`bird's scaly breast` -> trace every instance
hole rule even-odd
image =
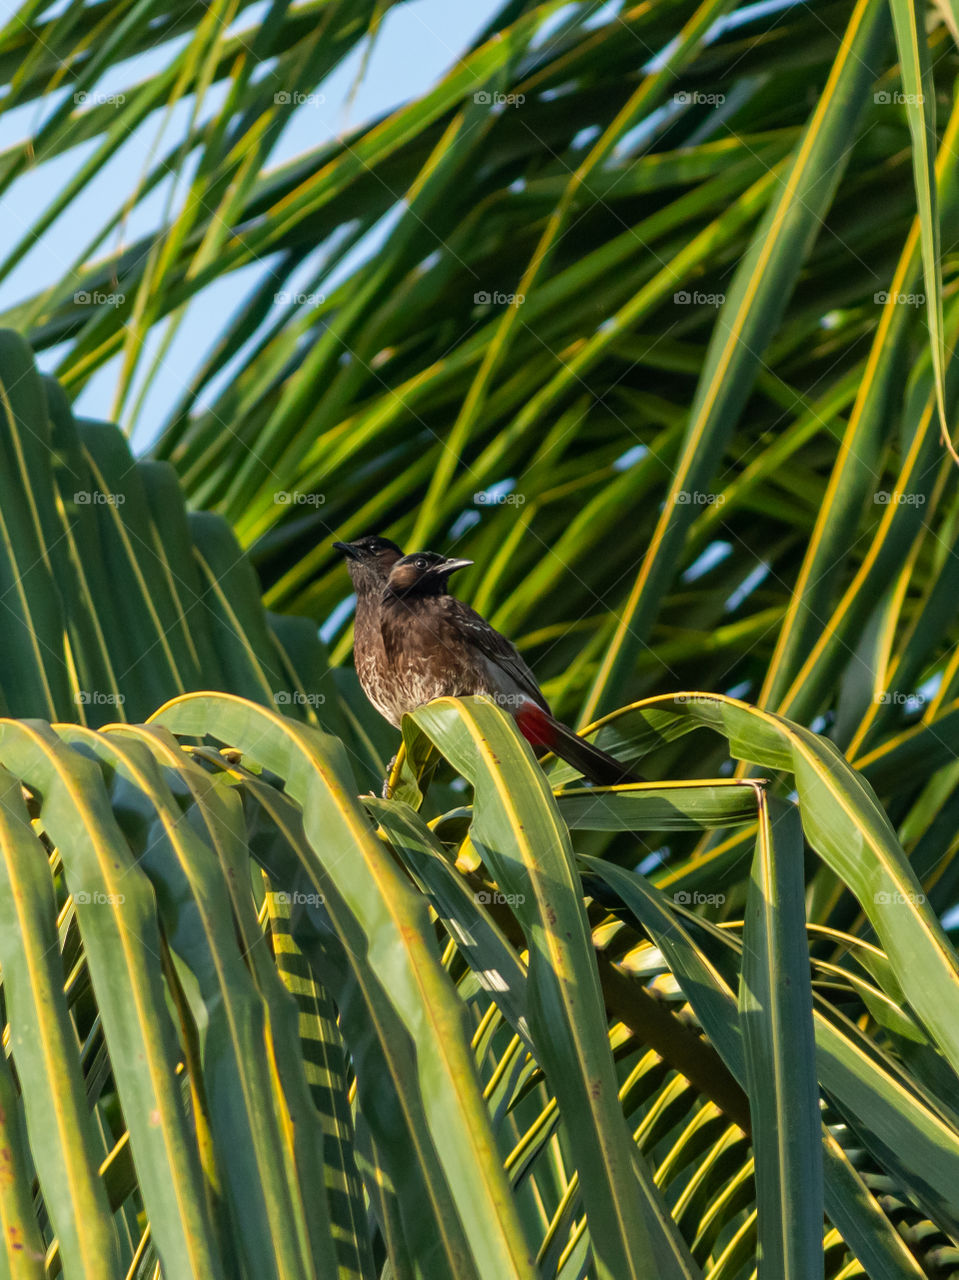
[[[395,724],[399,724],[401,717],[435,698],[446,696],[465,696],[491,691],[484,663],[474,663],[469,652],[452,632],[441,607],[412,611],[400,602],[389,611],[384,619],[383,636],[388,676],[381,684],[380,695],[389,708],[384,714]]]

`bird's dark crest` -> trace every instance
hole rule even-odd
[[[402,552],[399,546],[392,541],[379,535],[366,535],[351,542],[336,542],[332,544],[334,548],[344,553],[349,559],[362,558],[381,555],[388,553],[397,557],[402,557]]]
[[[446,594],[449,576],[461,568],[471,565],[472,561],[451,558],[429,551],[421,551],[404,556],[395,562],[390,572],[384,595],[415,593],[434,595]]]

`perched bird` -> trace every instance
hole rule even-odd
[[[610,755],[584,739],[554,717],[532,673],[513,645],[470,607],[448,592],[450,574],[473,563],[468,560],[447,558],[432,552],[420,552],[395,559],[382,590],[358,596],[354,646],[357,671],[367,697],[388,721],[398,727],[403,715],[440,696],[488,695],[513,716],[522,733],[535,748],[545,748],[569,762],[594,784],[606,785],[643,780]]]
[[[368,698],[378,710],[382,711],[372,691],[386,665],[381,635],[375,617],[390,571],[403,555],[402,550],[393,542],[377,535],[369,535],[352,542],[334,542],[333,547],[344,554],[356,596],[356,608],[354,638],[354,659],[359,681]]]

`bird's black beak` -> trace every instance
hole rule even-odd
[[[349,560],[357,560],[361,558],[359,550],[350,543],[342,542],[334,542],[331,546],[346,556]]]
[[[474,562],[467,559],[463,559],[447,558],[436,566],[435,572],[447,575],[460,569],[466,567],[471,566]]]

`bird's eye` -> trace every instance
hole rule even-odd
[[[422,557],[417,557],[414,562],[414,567],[421,570],[428,568],[428,563],[426,559]]]

